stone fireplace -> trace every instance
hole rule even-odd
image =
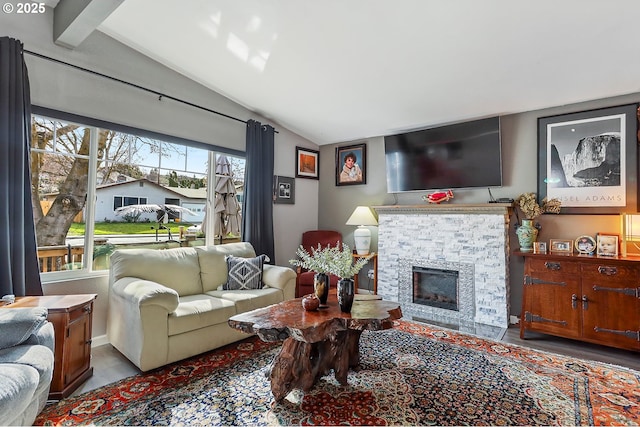
[[[452,205],[382,206],[374,207],[379,214],[378,258],[378,293],[384,298],[400,302],[405,318],[439,324],[474,333],[481,326],[508,328],[509,310],[509,224],[511,211],[508,204]],[[415,296],[416,286],[423,286],[422,294]]]

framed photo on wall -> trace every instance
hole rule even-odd
[[[335,176],[336,182],[336,186],[351,185],[359,185],[366,184],[366,143],[341,147],[336,147],[336,171]]]
[[[296,147],[296,177],[300,178],[319,179],[319,151],[314,150],[301,147]]]
[[[273,199],[275,204],[295,204],[295,178],[291,177],[279,176],[275,175],[274,178],[274,194]]]
[[[611,214],[631,211],[636,212],[638,207],[637,165],[638,143],[638,104],[612,107],[542,118],[538,119],[538,195],[541,199],[545,197],[561,199],[562,204],[561,213],[580,214]]]

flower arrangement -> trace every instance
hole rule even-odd
[[[560,214],[561,201],[556,198],[548,199],[546,196],[542,201],[542,205],[537,204],[536,193],[522,193],[515,201],[516,205],[524,215],[524,218],[532,220],[544,213],[549,213]]]
[[[301,267],[317,273],[328,274],[333,274],[341,278],[346,279],[351,278],[357,274],[374,254],[372,252],[369,256],[358,258],[354,263],[351,249],[347,244],[343,243],[341,247],[338,241],[335,246],[328,245],[322,248],[319,243],[317,248],[311,248],[311,253],[306,250],[301,244],[295,253],[299,258],[288,261],[296,267]]]

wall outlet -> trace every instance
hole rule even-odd
[[[518,324],[520,320],[519,317],[518,317],[514,315],[510,315],[510,324]]]
[[[372,269],[370,269],[367,274],[367,276],[369,279],[373,279],[374,277],[374,270]]]

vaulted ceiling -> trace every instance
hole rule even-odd
[[[47,0],[54,9],[54,40],[73,49],[96,29],[288,129],[322,145],[491,116],[522,112],[640,91],[640,53],[637,42],[640,13],[640,0],[539,0],[535,1],[487,0],[95,0],[80,2],[72,0]]]

